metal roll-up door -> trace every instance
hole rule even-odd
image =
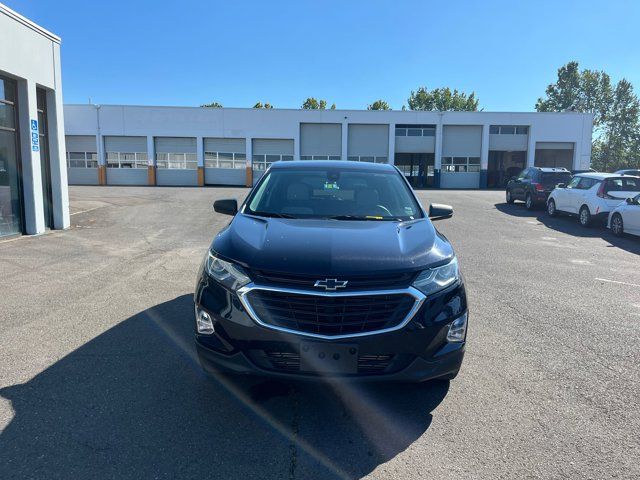
[[[387,160],[389,144],[389,125],[382,125],[350,124],[348,128],[348,158],[353,159],[372,161],[367,159],[375,158]]]
[[[342,140],[341,136],[342,132],[342,124],[300,123],[300,156],[341,156]]]
[[[244,138],[204,138],[204,152],[217,152],[240,153],[246,153],[246,142]]]
[[[294,155],[294,143],[293,139],[253,139],[252,153],[255,155]]]
[[[97,145],[95,136],[86,136],[68,135],[65,136],[66,150],[68,152],[97,152]]]
[[[482,126],[445,125],[443,129],[443,147],[442,156],[453,156],[476,157],[481,155],[482,139]]]
[[[170,137],[155,137],[155,147],[156,153],[196,153],[196,138]]]
[[[105,152],[125,152],[129,153],[138,152],[147,152],[147,137],[127,136],[104,136]]]
[[[205,184],[214,185],[228,185],[243,186],[246,182],[246,139],[242,138],[204,138],[205,166]],[[224,168],[228,164],[235,168]]]

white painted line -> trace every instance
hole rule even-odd
[[[640,285],[626,282],[612,280],[599,278],[596,278],[596,280],[606,282],[612,283],[619,284],[636,287],[640,287]]]
[[[70,217],[71,216],[84,213],[90,212],[99,208],[102,208],[100,207],[96,207],[78,212],[70,213]]]

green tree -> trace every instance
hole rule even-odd
[[[479,102],[474,92],[468,95],[455,89],[453,91],[448,87],[429,90],[425,87],[420,87],[416,92],[412,91],[408,100],[409,109],[414,110],[437,111],[477,111]]]
[[[215,108],[223,108],[223,105],[217,102],[211,102],[213,103],[205,104],[201,105],[201,107]]]
[[[327,104],[326,100],[321,99],[320,101],[313,97],[308,97],[302,105],[302,109],[318,109],[322,110],[326,109]],[[335,109],[335,105],[334,103],[330,109]]]
[[[253,107],[253,108],[262,109],[262,108],[267,109],[272,109],[274,108],[270,103],[266,103],[263,105],[259,100]]]
[[[367,110],[391,110],[387,102],[381,99],[378,99],[371,104],[367,106]]]
[[[584,70],[580,72],[578,62],[572,61],[558,69],[557,76],[557,81],[546,88],[546,98],[539,98],[535,106],[537,111],[545,112],[556,111],[554,112],[571,111],[588,112],[594,114],[594,125],[597,129],[606,122],[608,111],[613,100],[613,91],[609,75],[602,71]]]
[[[622,78],[613,88],[609,75],[603,71],[585,70],[580,71],[578,62],[572,61],[558,69],[556,82],[546,87],[546,98],[539,98],[536,104],[536,111],[572,111],[593,113],[594,117],[594,134],[592,142],[592,166],[599,170],[610,171],[640,165],[640,103],[631,83]]]
[[[640,168],[640,102],[633,91],[633,86],[625,78],[618,82],[613,93],[613,99],[609,108],[606,120],[603,126],[601,135],[595,139],[592,151],[592,164],[600,170],[616,170],[626,168]]]

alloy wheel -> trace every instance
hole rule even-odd
[[[621,236],[623,233],[623,223],[622,219],[619,215],[615,215],[612,219],[611,225],[611,229],[616,236]]]

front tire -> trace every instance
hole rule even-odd
[[[554,199],[550,199],[547,204],[547,212],[550,217],[556,217],[558,214],[556,207],[556,205]]]
[[[525,200],[525,205],[527,209],[528,210],[533,210],[535,206],[533,199],[530,193],[527,193]]]
[[[511,190],[507,189],[506,192],[506,201],[508,204],[512,204],[514,203],[514,199],[512,195]]]
[[[592,220],[590,212],[587,206],[585,205],[580,208],[579,215],[579,222],[581,226],[586,228],[590,227]]]
[[[612,216],[611,224],[610,227],[615,236],[622,237],[624,234],[624,225],[622,217],[620,214],[617,213]]]

